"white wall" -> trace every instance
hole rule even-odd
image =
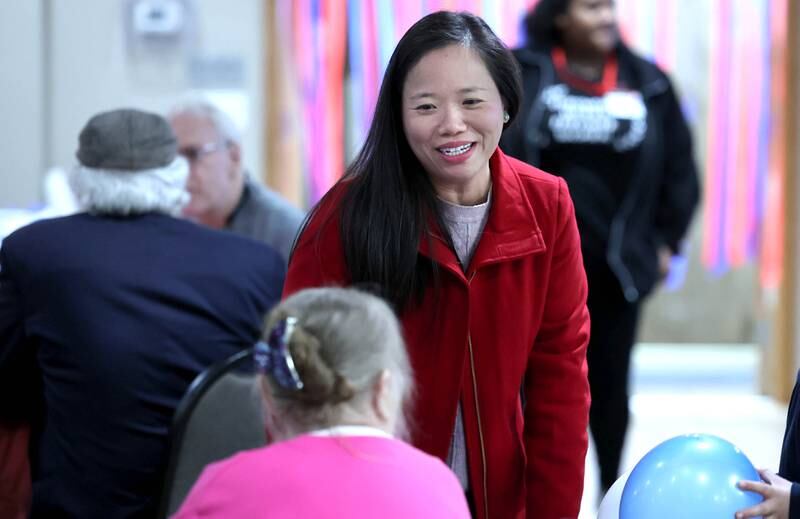
[[[44,162],[43,51],[43,13],[41,0],[0,1],[0,86],[0,174],[0,207],[29,207],[39,200],[39,185]]]
[[[163,112],[182,94],[199,86],[212,87],[216,84],[198,80],[191,63],[208,63],[215,58],[239,65],[237,77],[215,85],[238,91],[247,102],[246,113],[249,123],[244,132],[245,165],[259,176],[262,162],[263,6],[260,0],[183,0],[190,14],[189,35],[169,44],[144,46],[141,39],[129,39],[127,14],[135,0],[26,0],[0,2],[0,70],[13,72],[0,75],[0,151],[4,160],[0,172],[0,206],[23,206],[40,201],[40,180],[47,167],[56,166],[67,168],[74,165],[78,133],[90,116],[100,111],[126,106]]]

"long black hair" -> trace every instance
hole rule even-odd
[[[561,43],[561,36],[560,31],[556,26],[555,19],[567,11],[572,0],[539,0],[535,6],[528,14],[525,18],[524,23],[526,31],[527,43],[530,46],[536,46],[549,47]]]
[[[482,19],[470,13],[441,11],[427,15],[414,24],[400,40],[391,57],[381,86],[372,122],[362,148],[339,182],[346,183],[346,192],[342,200],[340,227],[345,260],[352,283],[356,285],[378,287],[381,295],[392,303],[398,311],[406,307],[413,296],[421,296],[432,274],[436,278],[436,266],[417,253],[422,236],[430,240],[429,218],[433,220],[446,235],[437,208],[435,191],[424,169],[410,148],[402,126],[402,90],[409,71],[426,53],[453,44],[468,46],[479,55],[497,87],[511,121],[518,111],[521,99],[520,72],[513,55]]]

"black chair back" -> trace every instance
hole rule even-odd
[[[158,517],[165,518],[175,513],[198,478],[204,467],[210,463],[226,458],[237,452],[262,446],[266,443],[261,397],[257,387],[252,348],[238,353],[200,373],[187,390],[175,413],[170,438],[170,456],[165,476]]]

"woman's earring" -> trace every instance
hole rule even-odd
[[[506,124],[509,122],[510,118],[510,116],[508,112],[504,111],[503,116],[503,123]]]

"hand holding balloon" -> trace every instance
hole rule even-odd
[[[764,501],[755,506],[738,511],[735,515],[736,519],[742,519],[762,516],[771,519],[788,519],[792,483],[768,470],[762,469],[759,474],[764,482],[759,482],[747,480],[740,481],[737,485],[740,489],[757,493],[764,497]]]
[[[692,434],[673,438],[658,445],[645,455],[632,470],[625,484],[619,506],[619,519],[730,519],[739,511],[756,507],[763,497],[758,493],[744,491],[735,484],[740,480],[759,479],[759,474],[744,454],[730,442],[716,436],[704,434]]]

